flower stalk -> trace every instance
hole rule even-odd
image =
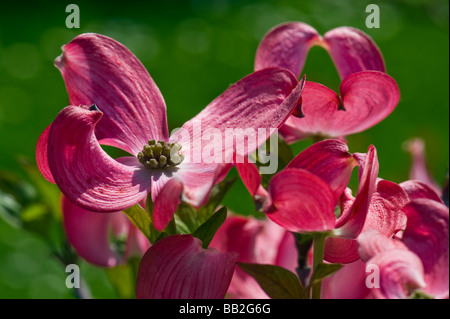
[[[313,235],[313,273],[311,278],[314,279],[316,276],[319,265],[323,263],[325,242],[326,235],[322,233],[317,233]],[[322,282],[320,279],[317,283],[312,282],[312,288],[311,299],[320,299]]]

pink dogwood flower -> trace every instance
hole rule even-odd
[[[277,25],[265,35],[258,48],[255,60],[255,71],[270,67],[283,67],[292,71],[297,77],[301,74],[309,49],[317,44],[327,50],[336,66],[342,81],[340,88],[340,96],[332,90],[321,84],[307,81],[302,97],[302,114],[296,117],[291,116],[279,131],[288,143],[309,137],[329,138],[342,137],[363,131],[373,126],[388,116],[395,108],[399,100],[399,89],[394,79],[385,73],[385,65],[380,51],[374,42],[368,35],[357,29],[349,27],[340,27],[327,32],[322,38],[313,27],[303,23],[294,22]]]
[[[220,163],[194,160],[209,143],[202,136],[209,128],[221,132],[222,139],[213,142],[214,150],[228,158],[238,153],[244,157],[255,150],[263,141],[245,148],[243,144],[245,129],[268,129],[280,127],[298,105],[304,82],[299,82],[289,70],[278,68],[271,68],[252,73],[230,87],[195,117],[184,124],[180,130],[169,136],[166,117],[166,105],[158,88],[142,64],[125,46],[110,38],[97,34],[82,34],[63,47],[63,54],[54,61],[61,72],[69,95],[69,105],[60,112],[52,124],[44,130],[37,143],[36,154],[39,169],[48,180],[57,184],[65,196],[73,203],[89,211],[104,212],[114,212],[128,208],[146,198],[149,192],[154,205],[154,227],[163,230],[172,217],[181,199],[196,207],[204,204],[213,185],[223,179],[231,165],[226,159]],[[100,144],[121,148],[132,156],[113,159],[101,148]],[[239,128],[243,130],[232,146],[223,144],[225,130]]]
[[[407,217],[407,226],[400,239],[396,238],[387,238],[373,229],[362,233],[358,238],[359,250],[362,259],[368,265],[376,265],[379,270],[379,286],[371,289],[373,296],[377,298],[399,298],[418,297],[449,298],[449,210],[443,203],[425,198],[413,200],[402,209]]]
[[[256,174],[254,165],[246,164],[235,164],[245,184],[249,190],[262,204],[263,209],[268,218],[287,230],[294,232],[332,232],[337,236],[345,238],[356,238],[362,229],[372,196],[374,192],[378,173],[378,163],[375,147],[370,146],[367,154],[349,154],[347,144],[337,140],[326,140],[314,144],[303,151],[292,160],[284,170],[274,176],[269,184],[268,191],[261,189],[260,182],[260,176]],[[350,179],[353,168],[360,165],[359,174],[359,186],[357,196],[351,204],[345,206],[340,217],[336,220],[335,208],[346,188]]]
[[[398,252],[397,248],[405,248],[399,243],[407,227],[411,227],[407,220],[408,216],[405,212],[405,207],[415,200],[425,201],[434,201],[440,205],[430,204],[432,206],[442,207],[443,203],[439,197],[427,184],[414,180],[410,180],[401,183],[397,186],[389,181],[383,188],[391,189],[390,196],[382,195],[387,193],[378,191],[374,194],[364,228],[357,240],[345,240],[334,238],[328,238],[334,243],[333,247],[340,247],[337,255],[335,251],[333,257],[341,261],[346,258],[348,262],[357,258],[354,262],[345,264],[337,273],[325,279],[323,283],[322,298],[339,299],[344,298],[359,299],[380,297],[379,289],[372,287],[375,283],[371,282],[367,286],[368,274],[373,271],[373,267],[366,268],[366,263],[368,258],[366,250],[370,249],[371,245],[385,246],[386,251],[390,247]],[[398,275],[396,279],[387,275],[386,280],[400,280],[406,282],[408,271],[400,269],[410,267],[408,260],[412,259],[413,266],[417,266],[421,275],[422,268],[415,255],[402,251],[390,264]],[[423,278],[411,278],[420,282],[419,286],[423,286]],[[410,199],[405,202],[404,191]],[[325,254],[330,256],[330,246]],[[385,271],[389,263],[384,263]],[[383,263],[384,257],[378,257]],[[401,231],[394,231],[397,227]],[[378,183],[385,182],[379,179]],[[404,192],[398,189],[399,185]],[[367,262],[368,266],[373,264]],[[402,291],[401,287],[396,288]],[[376,186],[379,188],[381,184]]]
[[[250,217],[233,216],[226,219],[223,225],[217,231],[210,245],[223,252],[234,252],[239,254],[238,262],[249,263],[267,264],[280,266],[294,272],[297,266],[298,258],[298,254],[296,249],[294,236],[290,233],[269,220],[260,220]],[[240,268],[236,268],[231,282],[227,292],[227,298],[236,299],[265,299],[269,298],[253,277],[244,272]]]
[[[191,235],[174,235],[162,239],[155,243],[146,253],[142,259],[138,273],[136,295],[137,299],[215,299],[224,298],[232,278],[238,257],[237,253],[223,253],[213,248],[203,249],[201,241]]]
[[[118,212],[107,214],[101,214],[86,210],[74,204],[63,196],[62,203],[63,220],[64,228],[69,242],[80,257],[92,264],[102,267],[113,267],[124,263],[130,258],[134,256],[141,257],[147,250],[150,246],[148,239],[138,230],[122,212]]]

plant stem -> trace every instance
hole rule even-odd
[[[318,233],[313,235],[313,273],[312,278],[314,278],[317,271],[318,264],[319,265],[323,263],[324,254],[325,237],[325,235],[321,233]],[[312,299],[320,299],[322,282],[321,280],[317,283],[313,284],[312,289]]]

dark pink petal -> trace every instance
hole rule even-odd
[[[431,187],[424,183],[416,180],[410,180],[402,183],[400,185],[406,192],[410,198],[412,200],[422,198],[427,198],[442,203],[442,201],[438,194]]]
[[[261,184],[261,176],[259,172],[258,168],[255,164],[247,162],[248,163],[236,163],[235,165],[238,172],[244,184],[252,196],[256,195],[257,192]]]
[[[48,162],[48,151],[47,147],[48,143],[48,136],[50,131],[51,125],[49,125],[41,134],[38,139],[36,147],[36,160],[38,168],[46,180],[52,183],[56,183],[55,182],[50,169]]]
[[[347,135],[363,131],[375,125],[389,115],[396,107],[400,97],[399,89],[395,80],[387,74],[376,71],[366,71],[355,73],[345,78],[342,82],[340,86],[341,99],[347,115],[342,117],[345,119],[345,128],[341,128],[341,132],[346,132],[339,135]]]
[[[398,185],[392,182],[383,180],[379,180],[377,184],[377,188],[372,197],[362,232],[369,230],[376,230],[377,234],[386,238],[392,237],[397,231],[405,229],[406,223],[406,217],[402,210],[405,205],[409,202],[409,198],[405,191]],[[353,239],[335,238],[329,238],[326,239],[325,252],[325,260],[336,263],[347,263],[355,261],[359,258],[357,241]]]
[[[331,237],[327,237],[325,243],[324,256],[324,260],[331,263],[341,263],[345,264],[352,263],[360,259],[358,252],[358,243],[353,239],[339,238]]]
[[[426,164],[425,151],[425,143],[422,139],[418,138],[414,138],[406,142],[406,147],[411,155],[412,159],[412,163],[410,171],[410,179],[420,181],[426,184],[434,190],[437,194],[441,194],[441,188],[438,184],[430,174]]]
[[[153,216],[153,220],[154,226],[157,230],[161,231],[165,228],[172,218],[178,206],[181,201],[181,196],[183,189],[183,183],[176,178],[171,178],[163,187],[154,201]]]
[[[328,184],[333,191],[336,202],[344,191],[350,179],[353,168],[359,164],[348,151],[348,146],[344,143],[337,140],[326,140],[314,144],[303,151],[298,155],[288,164],[287,168],[301,168],[310,172],[319,177]]]
[[[312,82],[307,82],[302,95],[302,110],[304,117],[300,118],[290,117],[281,131],[282,136],[289,142],[312,136],[340,137],[363,131],[373,126],[388,116],[395,108],[399,100],[399,90],[395,80],[385,73],[374,71],[364,71],[350,75],[343,80],[340,87],[341,98],[335,92],[320,84]]]
[[[266,214],[270,219],[282,227],[289,231],[298,232],[325,231],[334,229],[335,220],[334,207],[336,203],[333,192],[326,182],[315,175],[303,169],[287,168],[273,177],[269,186],[269,191],[276,211]]]
[[[302,111],[305,116],[301,118],[292,116],[286,121],[285,125],[281,128],[280,132],[284,139],[289,143],[312,136],[326,135],[334,137],[338,135],[323,134],[329,131],[330,124],[332,129],[335,125],[333,122],[333,118],[344,112],[338,110],[341,103],[339,96],[332,90],[321,84],[313,82],[306,81],[305,87],[302,94]]]
[[[94,129],[102,117],[102,113],[98,111],[91,111],[77,106],[68,106],[61,111],[51,126],[48,142],[48,152],[49,166],[56,183],[66,197],[76,204],[88,210],[95,211],[113,212],[131,207],[145,197],[150,190],[150,173],[133,156],[115,160],[102,150],[95,136]]]
[[[373,194],[375,192],[379,166],[375,146],[370,145],[367,154],[365,157],[365,163],[360,166],[360,175],[358,191],[355,199],[350,207],[342,213],[336,222],[336,233],[340,237],[352,239],[356,238],[363,228]]]
[[[104,214],[88,211],[75,205],[63,196],[62,203],[62,208],[64,219],[64,226],[69,242],[80,256],[88,262],[101,267],[113,267],[124,262],[124,257],[117,251],[113,249],[110,240],[113,236],[126,238],[130,226],[130,222],[126,216],[120,212]]]
[[[329,31],[323,36],[323,46],[327,49],[340,75],[341,79],[343,79],[350,75],[361,71],[372,70],[383,72],[385,72],[385,67],[382,55],[379,49],[373,40],[365,33],[357,29],[349,27],[340,27]]]
[[[230,87],[212,102],[196,116],[188,122],[170,138],[171,142],[179,142],[182,146],[186,161],[190,163],[206,163],[205,153],[209,157],[208,161],[216,163],[233,163],[234,153],[244,158],[263,143],[282,125],[297,106],[300,99],[304,84],[303,80],[298,82],[292,73],[287,70],[278,68],[271,68],[252,73]]]
[[[272,208],[272,204],[270,196],[266,189],[261,185],[261,176],[259,172],[258,168],[254,163],[246,162],[236,163],[235,165],[240,176],[244,184],[254,199],[257,210],[264,212],[269,212]]]
[[[137,298],[142,299],[213,299],[224,298],[232,277],[238,257],[236,253],[222,253],[213,248],[203,249],[200,240],[190,235],[175,235],[161,239],[147,251],[142,260],[139,268],[136,291]]]
[[[63,47],[63,54],[55,60],[55,64],[60,70],[64,79],[69,96],[69,105],[90,105],[95,104],[105,115],[96,128],[97,138],[104,144],[118,146],[134,155],[140,151],[143,145],[147,143],[149,139],[161,140],[168,140],[168,135],[165,103],[158,88],[142,64],[125,46],[110,38],[99,34],[88,33],[77,36],[68,44]]]
[[[428,199],[416,199],[403,208],[408,220],[406,229],[403,235],[402,240],[410,250],[421,258],[424,268],[425,280],[427,285],[424,291],[437,298],[449,298],[449,210],[444,204]]]
[[[380,180],[377,184],[376,192],[373,194],[369,209],[363,229],[363,230],[374,229],[387,237],[392,237],[397,231],[406,229],[406,216],[402,210],[405,205],[410,201],[408,195],[399,185],[389,181],[384,180]]]
[[[309,49],[318,41],[320,41],[320,37],[316,30],[307,24],[295,22],[282,24],[274,28],[267,33],[259,45],[256,55],[255,62],[255,69],[256,71],[271,67],[282,67],[288,69],[298,77],[302,71]]]

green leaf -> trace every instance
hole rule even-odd
[[[279,163],[283,168],[287,166],[291,160],[295,157],[289,145],[280,137],[279,136],[278,143],[278,153]]]
[[[62,210],[60,201],[61,193],[56,185],[49,182],[44,178],[40,172],[35,164],[31,164],[28,160],[21,156],[18,160],[21,167],[26,173],[28,177],[32,183],[36,188],[42,197],[43,201],[49,206],[56,219],[61,219],[62,214]]]
[[[227,211],[226,207],[222,207],[215,213],[204,223],[193,233],[193,236],[199,238],[202,242],[202,248],[207,249],[216,232],[226,219]]]
[[[195,231],[201,224],[198,217],[197,211],[190,205],[183,202],[179,204],[179,205],[174,217],[175,217],[175,221],[177,228],[181,233],[185,234],[189,234]]]
[[[129,218],[134,225],[148,238],[151,243],[154,243],[159,235],[159,232],[154,228],[150,213],[146,211],[138,204],[135,205],[123,211]]]
[[[106,273],[109,280],[111,284],[121,299],[135,299],[135,287],[137,275],[140,259],[136,258],[131,258],[126,264],[122,265],[114,266],[116,267],[106,269]]]
[[[186,234],[192,234],[213,215],[225,195],[234,183],[236,180],[236,176],[235,178],[227,179],[219,183],[212,188],[208,202],[204,205],[197,209],[186,203],[180,203],[175,214],[175,221],[178,232]]]
[[[22,208],[15,198],[11,194],[5,193],[0,189],[0,218],[4,219],[7,222],[12,226],[16,227],[20,227],[21,221],[19,217],[21,208]]]
[[[245,272],[254,278],[271,299],[305,299],[305,291],[296,275],[285,268],[273,265],[256,264],[244,263],[238,263],[238,266]]]
[[[342,264],[326,264],[322,263],[318,265],[314,271],[310,282],[310,287],[314,284],[318,283],[324,279],[325,278],[333,274],[341,268],[342,268]]]
[[[32,222],[45,218],[45,215],[49,213],[48,207],[44,204],[38,203],[27,206],[23,209],[20,215],[22,221],[25,222]]]
[[[211,190],[208,202],[204,205],[198,209],[198,213],[202,220],[200,223],[201,224],[207,220],[216,210],[218,206],[228,191],[230,189],[237,179],[237,177],[233,177],[222,181],[214,186]]]
[[[295,157],[289,145],[280,137],[278,138],[277,150],[271,150],[270,139],[266,141],[265,146],[265,150],[269,153],[277,151],[277,160],[278,158],[277,172],[278,172],[285,168],[290,161]],[[261,183],[266,189],[269,183],[269,182],[273,175],[269,174],[264,174],[260,177],[262,178]],[[256,163],[259,167],[268,165],[261,163],[261,162],[256,155]]]

